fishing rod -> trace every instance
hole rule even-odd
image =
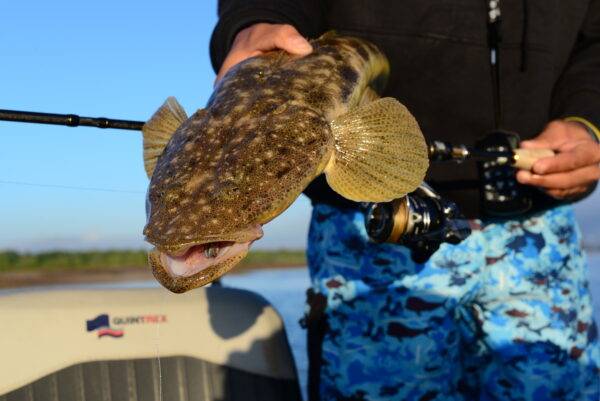
[[[141,131],[145,122],[129,120],[113,119],[102,117],[89,117],[79,116],[75,114],[61,114],[33,112],[0,109],[0,121],[5,121],[44,124],[69,126],[70,127],[84,126],[95,127],[104,129],[108,128],[115,129]]]
[[[0,121],[31,123],[70,126],[68,127],[86,126],[90,127],[141,131],[145,122],[141,121],[114,119],[102,117],[87,117],[74,114],[64,114],[33,112],[0,109]],[[464,161],[468,159],[495,161],[499,163],[512,164],[517,167],[526,168],[521,166],[524,158],[529,157],[523,149],[488,149],[484,150],[461,144],[455,145],[440,141],[432,141],[429,147],[430,160],[434,162],[443,161]]]

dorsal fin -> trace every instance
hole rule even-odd
[[[324,33],[318,38],[319,40],[324,39],[334,38],[339,36],[336,30],[332,29]]]
[[[401,197],[417,188],[424,178],[429,163],[427,147],[424,138],[416,121],[404,105],[392,98],[382,98],[356,108],[336,119],[331,124],[335,142],[335,151],[325,170],[327,181],[332,188],[342,196],[355,201],[374,202],[389,201]]]
[[[184,110],[174,97],[169,97],[164,103],[153,115],[147,123],[142,127],[143,135],[144,166],[149,178],[151,177],[159,157],[173,134],[182,123],[188,118]]]

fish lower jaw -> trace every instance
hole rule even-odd
[[[246,254],[253,240],[245,242],[222,242],[191,246],[184,252],[177,255],[172,255],[161,252],[160,256],[161,264],[170,276],[176,278],[183,278],[192,276],[209,268],[241,254]]]

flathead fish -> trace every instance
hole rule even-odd
[[[393,98],[379,98],[390,69],[387,60],[373,44],[357,38],[338,36],[331,32],[312,42],[314,52],[301,58],[279,50],[248,59],[231,69],[217,85],[206,107],[197,111],[189,118],[175,99],[169,98],[144,126],[144,158],[146,171],[151,178],[147,200],[147,224],[144,230],[146,240],[156,247],[148,256],[154,275],[160,283],[173,292],[182,292],[209,283],[231,269],[247,254],[250,244],[262,236],[262,226],[283,212],[315,177],[324,173],[328,183],[336,192],[351,200],[365,202],[391,201],[415,189],[423,180],[428,164],[426,144],[416,121],[404,106]]]

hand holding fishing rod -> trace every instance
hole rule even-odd
[[[540,135],[531,140],[523,141],[521,146],[528,149],[550,148],[556,150],[556,157],[541,160],[533,167],[532,171],[517,171],[517,179],[520,183],[535,186],[541,188],[552,197],[559,199],[570,199],[577,198],[588,192],[600,177],[600,132],[593,126],[586,126],[584,120],[578,119],[566,119],[566,121],[555,121],[549,124]]]
[[[432,162],[463,162],[467,160],[473,160],[477,162],[479,172],[482,197],[480,201],[483,209],[488,216],[505,217],[526,213],[532,206],[532,187],[523,185],[517,181],[515,169],[529,173],[538,160],[556,155],[550,147],[542,148],[543,142],[536,146],[528,143],[524,149],[520,147],[521,141],[515,133],[498,130],[488,135],[473,146],[437,141],[431,141],[429,148],[429,157]],[[410,248],[413,260],[418,263],[425,262],[444,242],[457,244],[469,236],[471,231],[468,220],[464,218],[455,203],[441,197],[429,185],[423,184],[417,190],[403,198],[389,202],[368,204],[365,220],[366,229],[371,239],[377,242],[400,243]]]

